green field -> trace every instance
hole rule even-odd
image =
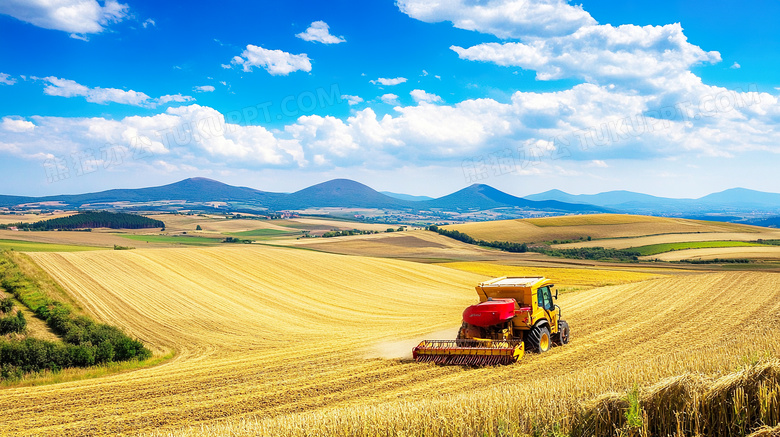
[[[289,231],[274,229],[261,229],[240,232],[230,233],[229,235],[240,237],[256,237],[262,239],[266,239],[276,237],[293,237],[302,235],[301,231]]]
[[[79,251],[104,250],[108,248],[85,246],[58,244],[25,241],[4,239],[0,239],[0,250],[12,250],[20,252],[72,252]]]
[[[768,246],[765,244],[761,244],[753,242],[735,241],[702,241],[698,242],[683,242],[658,244],[629,248],[628,250],[639,252],[641,256],[648,256],[678,250],[690,249],[707,248],[745,247],[760,246]]]
[[[122,237],[136,241],[142,241],[150,243],[155,243],[178,244],[198,246],[208,246],[218,244],[223,240],[216,238],[212,238],[192,236],[177,236],[155,235],[122,235]]]

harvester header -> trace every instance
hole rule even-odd
[[[475,287],[481,303],[465,308],[461,327],[455,340],[425,340],[412,350],[415,361],[442,364],[469,365],[477,366],[484,365],[510,364],[520,360],[526,351],[542,353],[550,349],[552,344],[561,345],[568,343],[570,336],[569,324],[561,318],[561,308],[552,301],[558,297],[553,282],[543,277],[502,277],[481,283]]]

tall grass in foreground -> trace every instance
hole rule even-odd
[[[757,340],[752,345],[736,342],[705,350],[690,349],[640,363],[633,361],[590,367],[585,370],[542,377],[535,384],[505,384],[455,395],[438,396],[434,392],[425,400],[403,400],[375,404],[366,399],[364,404],[268,418],[248,417],[150,434],[156,436],[185,436],[206,435],[312,437],[349,436],[361,437],[540,436],[744,436],[756,431],[756,435],[767,436],[777,431],[759,428],[780,426],[780,334],[773,331],[755,331],[744,334]],[[635,393],[638,409],[632,418],[631,414],[631,393]]]

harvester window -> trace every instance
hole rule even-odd
[[[543,308],[547,310],[553,310],[553,305],[552,298],[549,286],[547,286],[538,288],[538,305]]]

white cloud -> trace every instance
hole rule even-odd
[[[156,22],[153,19],[149,18],[150,19],[146,19],[142,24],[143,28],[145,28],[150,27],[148,26],[155,27],[156,26]]]
[[[691,66],[704,62],[715,63],[721,60],[719,52],[706,52],[688,42],[679,23],[663,26],[646,26],[624,25],[616,27],[609,25],[586,26],[569,35],[544,39],[535,39],[527,43],[484,43],[468,48],[456,46],[451,47],[462,59],[491,62],[505,66],[515,66],[536,71],[538,80],[550,80],[573,77],[599,84],[617,83],[641,89],[649,87],[656,89],[681,78],[688,73]]]
[[[380,97],[381,101],[387,104],[395,105],[399,104],[398,99],[399,96],[395,94],[389,93],[385,94]]]
[[[410,92],[410,94],[416,103],[420,102],[433,103],[438,102],[442,102],[441,97],[435,94],[429,93],[423,90],[417,89]]]
[[[364,99],[358,96],[350,95],[342,95],[340,99],[347,100],[349,105],[352,106],[356,105],[363,102],[365,100]]]
[[[162,105],[172,102],[181,103],[194,101],[195,99],[190,96],[183,95],[179,93],[174,95],[165,95],[153,100],[153,106]]]
[[[16,83],[16,79],[13,78],[9,75],[4,73],[0,73],[0,84],[11,85],[12,85]]]
[[[323,21],[316,21],[311,23],[310,27],[304,32],[296,34],[297,37],[310,42],[319,42],[325,44],[336,44],[346,42],[346,40],[341,36],[337,37],[329,33],[329,25]]]
[[[215,91],[215,87],[210,85],[204,85],[202,86],[197,86],[192,89],[196,92],[211,92]]]
[[[458,28],[492,34],[502,38],[547,37],[565,35],[572,33],[583,26],[595,24],[595,20],[580,6],[569,5],[566,0],[440,0],[436,1],[424,0],[398,0],[397,5],[401,11],[413,18],[429,23],[449,21]]]
[[[153,116],[127,117],[123,119],[47,117],[6,117],[0,125],[0,151],[30,159],[67,154],[116,144],[130,151],[140,137],[156,157],[173,166],[246,168],[392,168],[412,163],[416,166],[445,165],[459,167],[464,159],[483,157],[507,150],[522,158],[517,164],[527,173],[536,171],[531,156],[553,166],[571,159],[581,163],[580,167],[618,167],[610,163],[618,155],[622,162],[652,160],[693,161],[702,157],[736,157],[759,153],[780,156],[780,132],[775,128],[780,116],[780,97],[755,91],[739,92],[699,84],[688,89],[686,94],[676,90],[670,106],[659,96],[585,83],[557,92],[515,92],[506,103],[487,98],[466,100],[452,105],[423,104],[403,106],[394,101],[392,111],[379,117],[370,107],[354,112],[346,119],[313,115],[301,117],[281,129],[272,131],[259,126],[246,126],[224,121],[226,117],[211,108],[193,104],[172,108]],[[386,95],[384,100],[398,99],[395,95]],[[30,156],[30,149],[40,153]]]
[[[407,82],[407,79],[403,77],[398,77],[394,78],[379,78],[375,80],[368,81],[373,84],[378,84],[388,86],[392,86],[400,84]]]
[[[110,24],[120,22],[129,16],[129,7],[114,0],[105,0],[102,4],[95,0],[7,0],[0,3],[0,14],[5,14],[42,28],[69,32],[73,38],[85,39],[84,35],[100,33]]]
[[[310,60],[305,53],[296,55],[279,50],[270,50],[250,44],[242,53],[241,56],[236,56],[232,59],[231,63],[235,65],[241,65],[245,72],[252,71],[252,67],[262,67],[272,75],[288,75],[293,72],[298,71],[310,72],[312,68]]]
[[[71,80],[51,76],[41,79],[49,83],[44,87],[44,93],[48,95],[66,97],[73,97],[80,96],[85,98],[89,102],[101,104],[116,103],[145,107],[153,107],[171,102],[185,102],[194,100],[191,96],[173,95],[167,95],[154,99],[144,93],[131,90],[127,91],[113,88],[103,88],[99,87],[91,88]]]
[[[0,123],[0,129],[9,132],[17,132],[15,133],[30,131],[34,129],[35,125],[31,122],[25,120],[21,118],[9,117],[3,117]]]
[[[163,156],[167,164],[177,167],[207,165],[215,162],[225,164],[231,163],[248,168],[259,166],[284,168],[295,165],[303,165],[303,153],[296,141],[276,138],[273,133],[260,126],[244,126],[226,123],[223,115],[214,109],[197,105],[168,108],[164,113],[151,116],[132,116],[112,121],[101,117],[86,118],[70,117],[31,117],[34,124],[27,121],[5,117],[0,124],[3,134],[0,140],[0,151],[25,158],[39,160],[55,157],[68,157],[86,154],[92,155],[99,165],[106,147],[113,149],[124,158],[123,162],[129,165],[141,165],[141,160],[150,156],[160,160]],[[31,149],[37,153],[30,154]]]
[[[740,69],[741,67],[741,65],[739,63],[735,62],[731,65],[731,67],[729,68],[734,69]]]
[[[428,76],[429,73],[424,69],[423,68],[421,75],[423,77]]]

